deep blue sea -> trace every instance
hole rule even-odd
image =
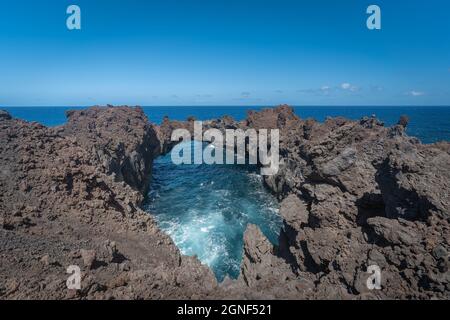
[[[423,143],[430,143],[442,140],[450,141],[450,107],[433,107],[429,106],[417,107],[349,107],[299,106],[294,108],[298,115],[303,118],[307,118],[311,117],[322,122],[328,116],[343,116],[352,119],[359,119],[364,116],[369,116],[374,114],[387,125],[391,125],[396,123],[401,115],[408,115],[410,119],[410,123],[407,129],[409,135],[418,137]],[[204,120],[221,117],[226,114],[231,116],[238,120],[245,119],[247,110],[257,110],[261,107],[241,106],[211,106],[193,107],[187,106],[185,107],[143,107],[149,119],[154,122],[160,123],[165,115],[175,120],[185,120],[188,116],[193,116],[200,120]],[[74,107],[0,107],[10,112],[15,117],[30,121],[36,121],[48,126],[53,126],[62,124],[66,121],[65,114],[65,110],[78,109]]]
[[[223,164],[219,165],[193,164],[174,165],[170,153],[155,160],[150,190],[146,203],[145,209],[155,217],[161,229],[165,231],[173,240],[183,254],[192,256],[196,254],[200,261],[211,268],[220,282],[226,275],[236,279],[239,274],[242,257],[243,245],[243,235],[248,224],[256,224],[273,244],[278,244],[278,238],[282,224],[282,220],[278,214],[278,204],[276,198],[265,189],[258,168],[249,165]],[[196,147],[205,149],[209,147],[198,142],[183,142],[187,148],[192,147],[192,156]],[[219,152],[217,147],[214,152]]]

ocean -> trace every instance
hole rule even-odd
[[[191,256],[196,255],[201,262],[211,268],[220,282],[227,276],[235,279],[239,275],[242,258],[243,244],[243,235],[249,223],[257,225],[272,244],[278,244],[278,239],[282,225],[282,220],[278,213],[278,203],[275,197],[265,188],[257,166],[253,165],[236,165],[224,164],[220,165],[194,164],[174,165],[170,153],[157,158],[154,162],[150,190],[145,203],[144,209],[154,216],[160,228],[168,234],[180,250],[182,254]],[[207,142],[203,145],[199,142],[183,142],[188,147],[192,144],[192,155],[194,151],[194,147],[207,148]]]
[[[365,106],[359,107],[354,106],[348,107],[338,106],[294,106],[296,114],[303,118],[313,118],[319,121],[323,121],[329,116],[341,116],[356,120],[374,114],[387,125],[392,125],[396,123],[401,115],[406,115],[411,119],[407,129],[407,133],[418,138],[424,143],[431,143],[444,140],[450,142],[450,107],[419,106],[409,107],[404,106],[398,107],[394,106],[390,107]],[[206,120],[220,117],[224,115],[228,115],[240,121],[246,117],[247,110],[258,110],[262,107],[240,106],[201,106],[163,107],[153,106],[143,108],[148,117],[152,122],[160,123],[166,114],[170,119],[177,120],[184,120],[193,115],[197,120]],[[65,111],[73,109],[80,109],[85,107],[0,107],[0,108],[8,111],[15,117],[30,121],[36,121],[48,126],[54,126],[63,124],[66,120]]]

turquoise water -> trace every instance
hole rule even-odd
[[[171,160],[171,156],[168,154],[157,159],[154,164],[151,188],[147,201],[146,209],[153,214],[162,229],[169,234],[182,253],[186,255],[197,255],[202,262],[212,268],[219,281],[223,280],[226,274],[235,279],[239,273],[242,255],[243,243],[243,235],[248,223],[257,224],[273,244],[277,244],[282,221],[278,214],[278,205],[276,199],[264,188],[259,171],[255,166],[231,165],[174,165]],[[192,142],[197,146],[202,147],[199,142]]]
[[[434,107],[430,106],[410,107],[358,107],[354,106],[350,107],[325,107],[299,106],[294,108],[298,115],[303,118],[312,117],[322,122],[327,116],[343,116],[352,119],[359,119],[364,116],[369,116],[374,114],[388,125],[395,124],[401,115],[405,114],[409,116],[411,121],[407,129],[408,134],[417,137],[425,143],[430,143],[442,140],[450,141],[450,107]],[[194,107],[187,106],[183,107],[142,107],[151,121],[160,123],[165,115],[175,120],[184,120],[189,116],[194,116],[200,120],[205,120],[220,117],[226,114],[234,117],[235,119],[240,120],[246,118],[246,110],[257,110],[261,107],[239,106],[226,107],[228,106]],[[76,109],[72,107],[22,107],[16,108],[0,106],[0,109],[6,109],[15,117],[31,121],[37,121],[46,125],[51,126],[63,124],[66,120],[65,114],[65,110]]]

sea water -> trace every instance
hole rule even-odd
[[[278,202],[265,188],[257,167],[248,165],[232,165],[228,164],[216,165],[197,164],[181,165],[172,164],[170,153],[157,159],[154,163],[151,187],[146,206],[146,210],[154,215],[161,229],[168,233],[183,254],[192,256],[196,255],[200,261],[212,268],[218,280],[223,280],[226,275],[235,278],[239,275],[243,246],[243,236],[248,223],[256,224],[272,243],[276,245],[283,221],[278,214]],[[207,147],[199,142],[183,142],[201,147]]]

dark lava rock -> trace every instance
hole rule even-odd
[[[68,113],[69,119],[67,124],[56,128],[47,128],[41,125],[14,119],[4,122],[0,134],[0,287],[9,289],[0,291],[0,297],[6,299],[109,299],[206,298],[218,294],[216,279],[211,271],[194,258],[182,256],[169,237],[160,231],[151,216],[140,208],[150,174],[153,158],[159,154],[160,142],[156,134],[154,126],[150,124],[140,108],[118,107],[96,107],[85,110],[79,110]],[[82,273],[81,291],[73,291],[66,288],[67,266],[78,265]]]
[[[10,114],[6,111],[2,110],[0,110],[0,120],[11,120],[12,118]]]
[[[342,118],[329,118],[323,123],[300,119],[288,105],[250,113],[245,121],[238,122],[229,117],[204,122],[204,128],[280,129],[280,169],[276,175],[263,177],[265,183],[281,202],[280,214],[285,219],[278,246],[273,246],[256,226],[250,225],[245,233],[241,276],[236,280],[227,279],[219,286],[212,272],[195,258],[182,256],[169,237],[160,231],[152,217],[140,209],[151,174],[152,161],[158,154],[168,152],[175,142],[170,141],[172,130],[179,128],[193,130],[193,121],[171,121],[166,117],[160,127],[149,123],[141,108],[107,106],[68,112],[68,124],[54,128],[12,119],[6,112],[1,112],[0,148],[0,289],[0,298],[75,299],[206,299],[210,298],[361,299],[450,299],[449,261],[450,242],[450,144],[445,142],[424,145],[404,132],[405,120],[389,129],[373,116],[354,121]],[[79,265],[83,273],[82,290],[73,292],[65,287],[69,265]],[[368,268],[375,265],[381,270],[381,291],[367,288]]]
[[[299,119],[286,105],[257,115],[252,114],[248,124],[256,128],[277,125],[280,130],[280,141],[281,166],[277,175],[265,177],[266,185],[282,199],[280,212],[284,219],[285,226],[280,239],[280,249],[271,251],[284,257],[284,261],[302,278],[308,279],[314,283],[313,294],[293,294],[286,292],[286,297],[327,298],[378,298],[401,299],[411,298],[426,299],[433,298],[448,299],[450,295],[447,253],[450,247],[450,193],[450,160],[448,143],[424,145],[404,134],[405,121],[396,126],[401,134],[392,135],[392,128],[387,128],[374,117],[367,117],[358,122],[331,118],[323,123]],[[366,281],[369,275],[366,270],[373,263],[381,268],[382,290],[367,290]],[[258,281],[264,283],[264,271],[257,271],[262,275]],[[256,245],[247,240],[247,246]],[[254,252],[249,247],[245,252]]]

